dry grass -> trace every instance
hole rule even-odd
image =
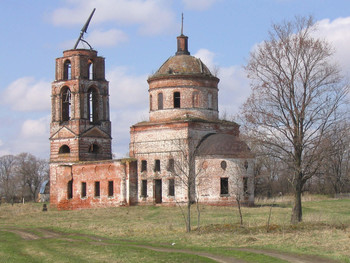
[[[0,205],[0,227],[9,227],[14,226],[28,228],[48,228],[68,232],[75,232],[98,235],[123,240],[152,243],[159,245],[168,245],[174,242],[177,247],[189,248],[240,247],[270,248],[289,252],[320,255],[350,263],[350,200],[338,200],[317,196],[307,196],[304,200],[304,222],[295,226],[290,225],[291,197],[285,197],[274,200],[258,200],[260,207],[250,208],[243,208],[244,227],[238,226],[239,219],[237,208],[231,207],[215,207],[205,206],[201,207],[201,229],[188,234],[185,233],[185,226],[179,208],[169,207],[129,207],[92,209],[76,211],[54,211],[49,208],[49,212],[41,212],[41,204],[32,204]],[[267,222],[271,203],[273,205],[269,229],[267,229]],[[196,225],[196,216],[195,209],[193,209],[193,225]]]

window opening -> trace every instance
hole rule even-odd
[[[222,161],[221,163],[221,167],[224,171],[225,169],[226,171],[227,165],[226,161]]]
[[[158,93],[158,110],[164,109],[163,108],[163,93]]]
[[[141,196],[143,197],[147,197],[147,180],[142,180],[141,191]]]
[[[65,87],[62,91],[62,121],[69,121],[71,118],[71,92],[69,88],[67,87]]]
[[[141,172],[143,172],[147,171],[147,161],[146,160],[142,160],[141,163]]]
[[[114,195],[114,182],[112,181],[108,181],[108,196],[111,197]]]
[[[95,183],[95,187],[94,191],[95,189],[94,196],[96,197],[100,197],[100,183],[101,182],[97,181]]]
[[[208,108],[211,109],[213,108],[213,100],[212,102],[213,98],[213,95],[210,93],[208,93]]]
[[[170,171],[174,171],[174,158],[173,160],[172,158],[168,160],[168,165],[167,170]]]
[[[68,60],[67,59],[64,63],[64,80],[70,80],[71,78],[71,62]]]
[[[73,197],[73,180],[71,180],[68,182],[67,189],[67,195],[68,199],[72,199]]]
[[[70,153],[70,149],[69,146],[65,145],[62,145],[59,150],[59,154],[63,154]]]
[[[89,80],[93,80],[94,79],[93,64],[90,60],[88,67],[88,78]]]
[[[155,164],[154,171],[157,172],[158,171],[159,173],[160,169],[160,160],[155,160]]]
[[[248,177],[243,177],[243,190],[244,194],[247,194],[248,190]]]
[[[84,198],[86,197],[86,182],[82,182],[81,187],[81,197]]]
[[[150,105],[150,111],[154,110],[153,109],[152,104],[152,95],[150,95],[150,103],[149,101]]]
[[[220,178],[220,195],[227,195],[229,193],[228,190],[228,178]]]
[[[175,184],[174,179],[169,179],[169,184],[168,191],[169,189],[168,194],[170,196],[175,196]]]
[[[97,122],[98,120],[98,94],[96,90],[97,89],[91,88],[88,91],[88,117],[90,122]]]
[[[180,108],[180,92],[174,92],[174,108]]]
[[[98,153],[99,151],[99,146],[96,144],[91,144],[89,148],[89,153]]]

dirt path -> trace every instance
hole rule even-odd
[[[40,239],[55,238],[79,242],[80,241],[72,237],[86,237],[90,239],[90,243],[96,245],[114,245],[103,241],[107,241],[111,239],[90,235],[82,234],[67,234],[45,229],[38,228],[31,231],[26,229],[12,228],[7,228],[5,229],[0,229],[0,231],[4,231],[13,233],[20,236],[23,240],[33,240]],[[247,252],[266,255],[271,257],[281,259],[291,263],[335,263],[338,261],[334,261],[315,256],[302,255],[285,253],[271,250],[265,250],[246,248],[233,248],[232,250],[244,251]],[[187,254],[196,255],[214,260],[221,263],[246,263],[246,261],[242,260],[232,257],[224,256],[203,252],[194,251],[182,249],[170,248],[157,247],[145,245],[127,244],[129,246],[138,247],[160,252],[175,253],[183,253]]]

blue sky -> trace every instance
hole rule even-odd
[[[39,0],[0,0],[0,30],[1,34],[0,49],[0,155],[29,152],[43,158],[49,158],[50,92],[55,70],[55,58],[61,57],[64,50],[73,48],[82,27],[94,7],[96,11],[85,38],[100,55],[106,58],[106,76],[110,83],[110,97],[113,145],[113,151],[116,157],[122,157],[128,152],[129,128],[133,123],[148,119],[148,91],[147,78],[159,68],[166,59],[176,52],[176,37],[180,33],[181,13],[184,12],[184,34],[189,37],[189,50],[191,54],[201,58],[212,71],[217,71],[220,79],[219,88],[219,108],[220,114],[232,115],[237,113],[239,107],[250,93],[249,83],[242,68],[249,57],[249,53],[254,47],[267,38],[272,23],[293,19],[296,15],[305,16],[312,15],[319,24],[317,36],[327,39],[334,47],[336,51],[334,59],[342,67],[344,75],[349,76],[350,66],[350,0],[59,0],[55,1]]]

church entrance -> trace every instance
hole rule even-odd
[[[160,179],[156,179],[155,181],[154,179],[155,186],[154,191],[155,203],[162,203],[162,180]]]

